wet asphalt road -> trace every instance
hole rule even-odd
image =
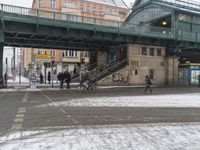
[[[119,124],[151,123],[155,123],[192,122],[200,122],[200,108],[146,108],[138,107],[140,108],[120,107],[63,107],[65,106],[55,107],[48,106],[44,107],[38,107],[38,106],[46,104],[53,102],[59,102],[87,97],[92,97],[94,98],[104,96],[123,96],[140,95],[144,95],[144,88],[118,88],[116,89],[98,89],[94,92],[81,92],[77,90],[67,90],[45,91],[38,91],[34,92],[26,91],[4,92],[0,92],[0,133],[4,133],[8,131],[17,130],[30,130],[46,128],[52,128],[78,126],[108,125]],[[191,93],[200,91],[198,88],[155,88],[153,95],[171,94],[178,93]]]

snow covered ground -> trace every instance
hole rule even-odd
[[[56,130],[49,130],[27,131],[11,133],[0,137],[0,149],[3,150],[200,150],[200,123],[180,124],[150,124],[124,125],[102,126],[90,127],[86,127],[72,128]]]
[[[65,126],[57,127],[42,128],[29,131],[16,131],[5,134],[1,133],[0,136],[0,150],[200,150],[200,123],[159,123],[155,124],[136,124],[96,126],[73,126],[69,127]],[[64,106],[97,107],[200,107],[200,93],[185,93],[183,94],[150,95],[133,96],[107,97],[96,97],[73,99],[66,98],[66,100],[59,102],[55,102],[37,106],[38,107],[49,107],[47,106],[56,107]]]
[[[111,97],[97,97],[73,99],[60,102],[54,102],[47,104],[39,106],[37,107],[56,106],[54,107],[63,106],[74,106],[93,107],[200,107],[200,93],[187,93],[183,94],[179,94],[163,95],[151,95],[131,96]]]

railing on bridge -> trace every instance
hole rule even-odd
[[[148,35],[153,35],[157,37],[161,36],[166,37],[173,37],[173,29],[169,28],[164,28],[156,27],[145,25],[137,25],[129,23],[122,22],[109,20],[100,19],[88,17],[78,16],[69,14],[53,12],[46,11],[27,8],[15,6],[1,4],[0,11],[1,9],[1,11],[0,15],[4,15],[4,13],[10,13],[28,16],[32,16],[38,18],[52,19],[56,21],[65,21],[79,23],[90,24],[97,25],[96,29],[100,29],[109,30],[115,31],[119,33],[134,34],[139,34],[137,35],[143,34]]]
[[[180,40],[184,40],[196,42],[200,42],[200,32],[192,32],[184,31],[176,29],[168,28],[164,28],[152,26],[144,25],[139,25],[128,23],[109,20],[98,19],[89,17],[78,16],[69,14],[52,12],[21,7],[8,5],[0,4],[0,16],[2,16],[6,14],[7,13],[15,14],[14,17],[18,15],[22,15],[36,17],[36,21],[38,18],[51,19],[51,22],[56,21],[66,21],[69,23],[81,23],[81,25],[85,25],[84,27],[89,29],[92,27],[87,24],[97,25],[94,28],[103,31],[112,31],[116,33],[123,34],[127,34],[131,35],[133,34],[141,36],[141,35],[150,36],[161,37],[175,39],[176,37]],[[183,0],[153,0],[155,1],[159,1],[159,2],[163,1],[168,2],[176,2],[176,4],[180,4],[183,3],[184,5],[189,4],[187,5],[191,4],[191,6],[195,5],[196,3],[191,2],[187,2]],[[197,6],[195,7],[199,7],[199,2]],[[67,23],[64,24],[67,26]]]

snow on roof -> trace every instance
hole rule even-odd
[[[119,7],[124,8],[128,8],[126,4],[125,4],[123,0],[85,0],[87,1],[96,3],[108,5],[116,7],[116,6]]]
[[[200,5],[199,0],[151,0],[152,1],[152,2],[167,3],[169,4],[170,3],[174,5],[181,6],[179,7],[189,8],[200,9]],[[136,0],[133,6],[134,7],[135,7],[149,1],[151,1],[149,0]]]

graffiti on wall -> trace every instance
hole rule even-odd
[[[112,75],[112,81],[115,82],[119,82],[123,83],[127,82],[127,77],[121,73],[115,73],[113,74]]]

